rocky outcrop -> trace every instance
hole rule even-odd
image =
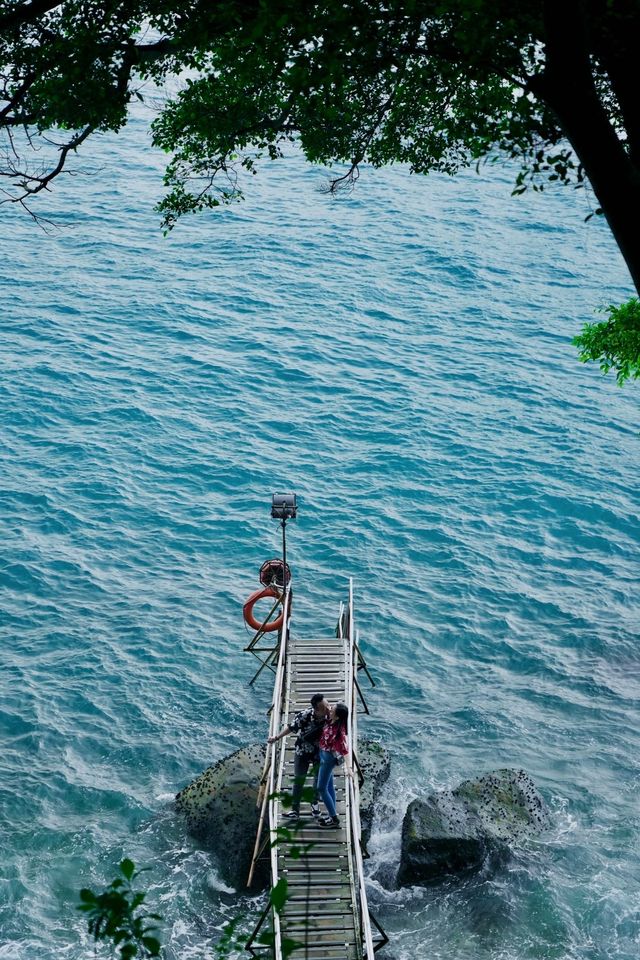
[[[266,744],[252,744],[222,759],[207,769],[176,796],[176,809],[185,816],[188,829],[193,836],[218,855],[223,881],[239,890],[246,887],[260,814],[256,801],[265,758]],[[268,881],[269,862],[259,861],[254,882],[256,889],[265,886]]]
[[[361,738],[359,744],[357,759],[364,777],[364,781],[360,789],[360,810],[363,844],[367,844],[370,838],[375,806],[381,788],[388,778],[390,770],[390,759],[388,751],[378,742]]]
[[[483,864],[488,856],[502,857],[508,853],[510,846],[538,833],[546,821],[544,803],[530,777],[522,770],[501,769],[462,783],[455,790],[433,793],[424,800],[415,800],[410,803],[403,822],[401,856],[398,883],[402,885],[431,883],[449,874],[476,869]]]
[[[185,816],[189,831],[218,856],[221,873],[225,882],[239,890],[246,886],[259,820],[259,810],[256,803],[265,757],[265,744],[252,744],[217,762],[181,791],[176,798],[176,809]],[[365,844],[370,833],[375,799],[381,786],[389,775],[389,755],[379,743],[360,739],[358,757],[365,779],[361,794],[361,817]],[[258,862],[253,886],[256,890],[269,884],[269,865],[267,859]]]

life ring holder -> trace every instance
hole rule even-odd
[[[291,572],[289,566],[282,561],[279,557],[263,562],[259,572],[259,581],[266,587],[270,587],[283,588],[286,579],[287,586],[291,580]]]
[[[249,596],[243,607],[243,615],[245,622],[257,632],[264,633],[272,632],[281,628],[283,623],[284,613],[284,608],[275,620],[271,621],[266,620],[261,623],[256,619],[253,613],[253,609],[257,601],[263,598],[271,597],[278,601],[282,601],[283,595],[276,589],[270,586],[256,591]],[[276,609],[277,603],[275,603],[271,612]],[[290,604],[291,602],[291,591],[290,593]]]

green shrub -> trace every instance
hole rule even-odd
[[[609,305],[606,309],[610,319],[597,323],[585,325],[581,334],[573,339],[573,344],[579,348],[579,358],[582,362],[597,361],[604,375],[612,369],[616,372],[617,382],[620,387],[628,378],[635,379],[640,377],[640,301],[635,296],[619,306]]]
[[[120,960],[155,958],[160,956],[161,943],[153,934],[157,927],[146,923],[150,920],[162,920],[161,916],[154,913],[145,914],[140,909],[145,899],[145,894],[133,890],[131,884],[141,871],[135,871],[135,865],[130,859],[124,859],[119,866],[119,875],[103,893],[97,894],[86,887],[80,891],[80,903],[77,909],[87,914],[89,931],[96,941],[110,941],[119,952]]]

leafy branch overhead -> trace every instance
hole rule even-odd
[[[69,160],[95,132],[119,130],[126,122],[130,100],[145,97],[146,84],[175,89],[152,124],[153,143],[170,155],[165,176],[166,194],[159,205],[165,230],[171,230],[183,215],[241,199],[245,174],[255,174],[262,161],[277,160],[288,142],[295,141],[311,163],[342,164],[329,189],[352,188],[362,166],[404,162],[415,173],[452,173],[490,158],[506,157],[519,164],[514,194],[553,183],[590,188],[595,196],[589,215],[604,214],[640,293],[640,120],[637,91],[637,52],[640,47],[640,0],[279,0],[60,0],[0,0],[0,125],[5,139],[0,171],[5,202],[18,202],[34,213],[31,201],[68,170]]]
[[[200,0],[190,5],[173,0],[31,0],[0,0],[0,19],[3,102],[0,119],[8,138],[9,180],[20,175],[10,139],[26,128],[33,137],[51,130],[75,131],[59,148],[75,150],[78,133],[119,129],[126,121],[128,104],[148,78],[161,83],[171,76],[190,76],[154,124],[155,143],[173,154],[166,177],[170,192],[162,207],[169,226],[181,213],[237,197],[237,166],[253,170],[257,157],[277,157],[285,141],[298,138],[308,159],[320,163],[346,162],[353,173],[360,163],[406,162],[417,172],[454,171],[495,151],[518,158],[529,173],[541,173],[539,155],[559,146],[562,169],[549,175],[579,183],[578,170],[599,181],[597,151],[583,141],[585,123],[594,122],[620,144],[621,156],[632,158],[638,133],[635,123],[635,54],[639,37],[638,4],[635,0],[567,0],[562,4],[537,0],[369,0],[310,2],[306,0]],[[42,190],[42,179],[24,174],[24,193]],[[574,165],[564,144],[568,140],[579,159]]]

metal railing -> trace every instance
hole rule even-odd
[[[267,746],[267,755],[272,754],[270,766],[268,803],[269,803],[269,833],[271,844],[271,862],[272,882],[275,887],[278,881],[278,849],[276,844],[279,800],[281,790],[285,756],[284,741],[277,741]],[[269,736],[273,738],[279,731],[282,720],[282,712],[286,717],[286,708],[282,711],[282,695],[287,655],[287,643],[289,635],[289,604],[290,592],[289,587],[285,585],[282,632],[271,711]],[[280,921],[278,912],[273,910],[274,960],[282,960]],[[276,760],[279,744],[279,761],[276,775]]]
[[[284,741],[280,740],[267,744],[265,759],[261,781],[263,790],[258,830],[252,863],[247,886],[251,884],[257,859],[260,853],[260,843],[266,810],[268,809],[269,827],[268,839],[271,844],[270,856],[272,879],[274,886],[278,879],[278,855],[277,846],[273,841],[277,838],[276,827],[278,816],[279,795],[281,790],[285,754]],[[283,604],[283,616],[275,676],[274,690],[270,711],[269,738],[276,736],[280,729],[283,715],[286,715],[287,704],[283,705],[283,689],[287,657],[287,648],[289,632],[290,587],[285,585]],[[277,912],[273,910],[274,960],[282,960],[280,937],[280,919]]]
[[[358,742],[356,684],[357,659],[358,653],[354,624],[353,579],[349,579],[349,598],[347,610],[347,642],[345,646],[345,701],[349,707],[348,730],[349,745],[351,750],[353,777],[345,776],[345,795],[347,803],[351,852],[355,862],[357,905],[361,932],[363,956],[367,960],[374,960],[374,946],[365,883],[361,845],[360,790],[356,761],[355,748]],[[340,623],[340,633],[344,628],[344,611],[341,610]]]

